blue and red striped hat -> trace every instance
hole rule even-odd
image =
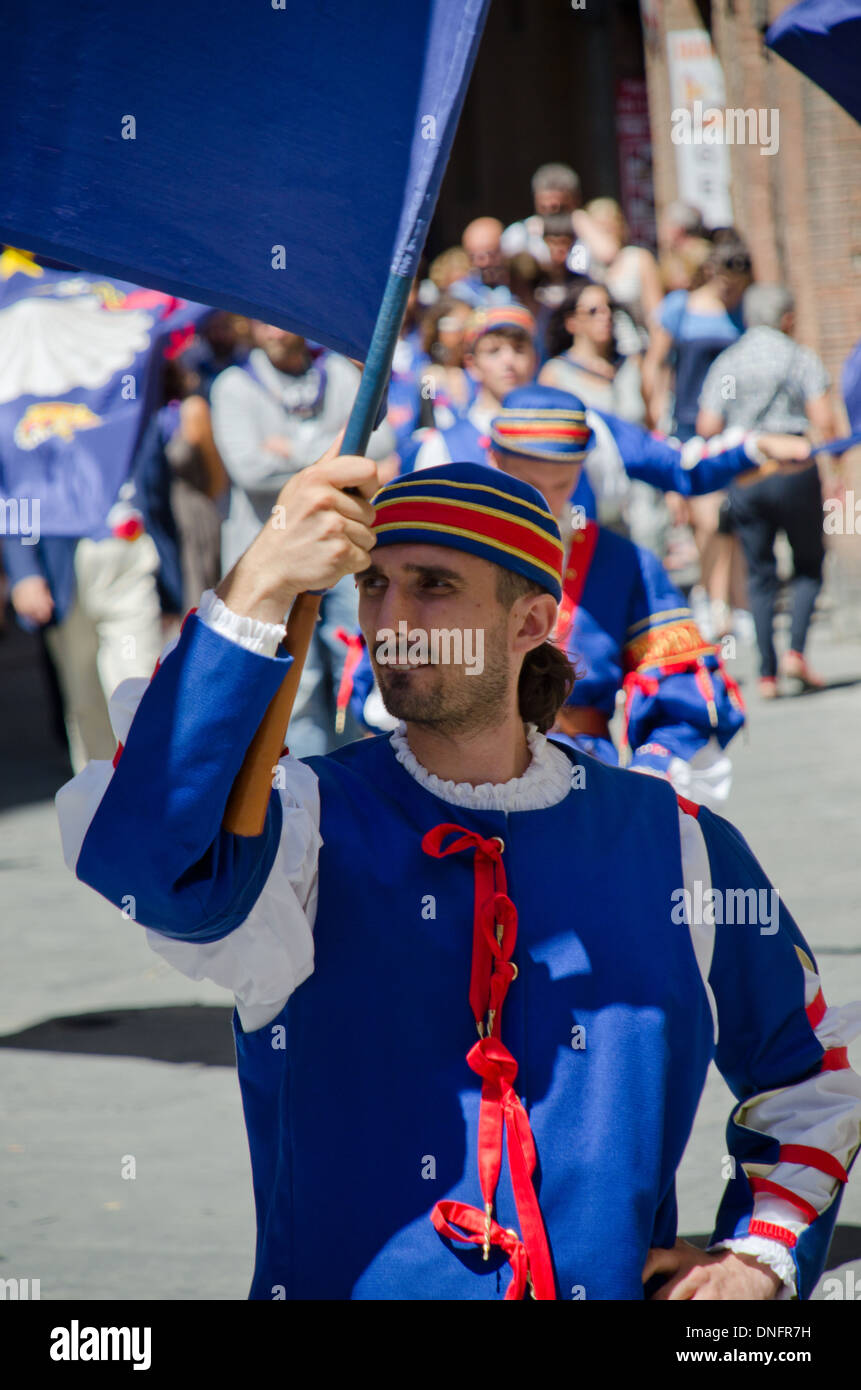
[[[428,468],[385,485],[374,498],[377,547],[402,543],[431,544],[466,551],[535,581],[560,602],[563,549],[559,528],[541,493],[525,482],[482,464],[459,462]]]
[[[593,432],[586,420],[585,406],[581,400],[571,393],[547,386],[533,384],[510,391],[502,402],[502,410],[490,423],[490,437],[495,449],[510,454],[552,462],[566,463],[579,461],[591,445]]]

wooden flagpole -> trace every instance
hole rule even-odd
[[[285,679],[273,698],[248,749],[231,791],[223,820],[223,827],[232,834],[254,837],[262,833],[273,784],[273,770],[280,758],[303,667],[318,618],[321,595],[306,593],[297,597],[288,616],[286,646],[293,660]],[[365,453],[388,382],[392,359],[413,278],[392,272],[388,278],[356,398],[345,431],[340,455],[361,455]]]

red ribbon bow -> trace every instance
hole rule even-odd
[[[469,999],[480,1038],[467,1054],[468,1066],[482,1078],[478,1139],[478,1168],[485,1211],[456,1202],[437,1202],[430,1216],[436,1229],[448,1238],[482,1246],[485,1260],[492,1246],[502,1248],[513,1271],[506,1299],[522,1299],[528,1285],[535,1299],[555,1300],[555,1284],[548,1242],[533,1182],[537,1154],[527,1114],[513,1087],[519,1066],[500,1038],[502,1008],[510,986],[517,976],[517,968],[511,959],[517,939],[517,911],[507,892],[507,881],[502,858],[504,843],[497,837],[487,839],[454,823],[437,825],[422,838],[422,850],[438,859],[465,850],[474,851],[474,909],[472,962]],[[506,1140],[512,1188],[523,1237],[498,1225],[491,1215],[502,1164],[503,1136]],[[446,846],[444,842],[451,834],[457,837]]]

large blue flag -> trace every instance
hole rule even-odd
[[[766,33],[765,43],[819,86],[861,123],[861,0],[803,0],[783,11]]]
[[[489,0],[266,0],[220,5],[207,0],[41,0],[38,5],[14,5],[3,21],[3,82],[0,86],[0,240],[179,296],[262,318],[364,360],[390,270],[407,277],[415,270],[438,192]]]

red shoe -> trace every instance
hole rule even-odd
[[[778,685],[776,677],[761,677],[758,682],[758,687],[760,698],[767,700],[778,698]]]
[[[785,652],[781,660],[780,666],[781,672],[785,677],[800,681],[804,689],[824,690],[826,684],[825,680],[811,670],[802,654],[791,649]]]

